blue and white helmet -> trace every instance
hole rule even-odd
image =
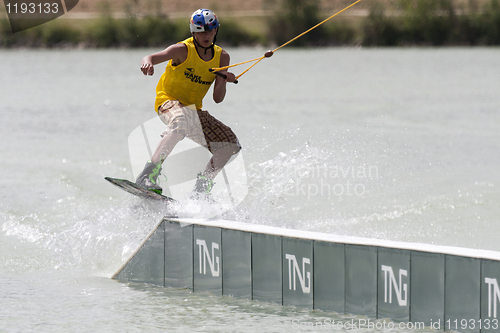
[[[198,32],[209,31],[219,27],[219,22],[214,12],[208,9],[197,9],[192,15],[190,21],[190,29],[191,33]]]

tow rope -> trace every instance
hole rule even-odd
[[[363,0],[357,0],[357,1],[348,6],[319,23],[311,28],[300,34],[273,50],[269,50],[261,57],[246,61],[227,66],[216,68],[212,68],[208,71],[213,72],[213,73],[224,77],[225,74],[219,72],[230,68],[249,63],[256,62],[253,64],[236,77],[236,81],[233,83],[238,83],[238,79],[261,61],[265,58],[270,58],[276,51],[280,49],[313,30],[331,19],[362,1]]]

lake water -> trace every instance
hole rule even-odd
[[[242,76],[238,85],[229,85],[225,102],[216,105],[207,97],[204,107],[235,130],[242,145],[250,193],[241,205],[224,214],[223,218],[257,224],[346,235],[500,251],[500,96],[500,48],[401,49],[326,49],[283,49]],[[105,175],[132,179],[126,138],[133,129],[153,117],[154,89],[164,66],[157,66],[155,77],[144,77],[138,69],[142,56],[157,50],[1,50],[0,55],[1,182],[0,191],[0,332],[139,332],[143,331],[216,332],[274,332],[334,330],[332,323],[363,323],[366,317],[323,312],[137,284],[125,284],[109,279],[162,217],[162,213],[145,205],[102,180]],[[262,56],[264,49],[228,49],[234,63]],[[335,328],[340,331],[394,331],[382,326],[382,321],[371,319],[379,326]],[[234,69],[238,75],[246,67]]]

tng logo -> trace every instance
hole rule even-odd
[[[497,300],[500,301],[500,289],[498,285],[497,279],[493,278],[491,278],[486,277],[485,282],[488,286],[488,317],[498,318],[497,317]]]
[[[206,270],[207,262],[210,269],[211,275],[214,277],[219,277],[220,273],[219,258],[220,257],[215,255],[215,250],[219,250],[219,244],[212,242],[211,247],[211,254],[205,240],[200,239],[196,239],[196,243],[199,248],[199,260],[200,274],[206,275],[207,269]]]
[[[297,260],[295,255],[289,254],[284,255],[288,261],[289,283],[289,290],[296,290],[296,278],[298,277],[301,288],[303,293],[311,293],[311,272],[306,270],[306,264],[310,265],[310,258],[302,258],[302,269],[300,268]],[[293,286],[292,283],[292,275],[293,277]]]
[[[407,306],[407,295],[408,287],[406,283],[402,284],[402,277],[407,275],[407,270],[400,269],[399,272],[399,282],[398,282],[391,266],[381,265],[381,268],[384,273],[384,302],[392,303],[392,299],[393,289],[395,292],[396,296],[399,306]]]

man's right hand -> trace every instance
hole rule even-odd
[[[148,62],[143,62],[141,65],[141,71],[142,71],[144,75],[148,75],[152,76],[154,73],[154,69],[153,64],[152,64]]]

